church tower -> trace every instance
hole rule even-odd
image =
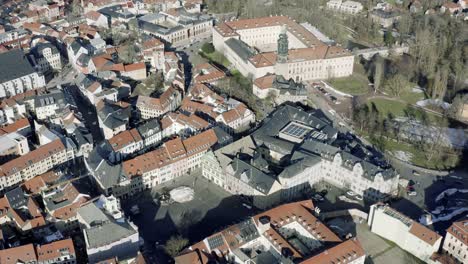
[[[277,62],[275,66],[275,71],[277,75],[281,75],[287,79],[289,78],[288,73],[288,54],[289,46],[286,26],[284,25],[281,30],[277,43]]]

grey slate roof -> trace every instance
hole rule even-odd
[[[138,232],[126,221],[121,222],[112,220],[104,223],[102,225],[98,225],[84,230],[84,233],[88,241],[90,248],[94,248],[104,246],[130,236]]]
[[[244,42],[240,40],[233,38],[229,38],[225,43],[229,48],[233,50],[233,52],[237,54],[242,60],[246,61],[251,57],[255,55],[255,51],[249,46]]]
[[[36,108],[38,107],[42,107],[54,104],[56,104],[59,106],[65,106],[65,102],[64,95],[61,91],[57,91],[57,92],[47,94],[39,95],[34,98],[34,103]]]
[[[138,131],[143,138],[144,139],[153,135],[161,131],[161,127],[159,122],[158,119],[152,119],[150,120],[149,120],[143,124],[139,125],[137,128]]]
[[[35,71],[25,54],[22,50],[13,50],[0,54],[0,83],[2,83],[15,79],[34,73]]]
[[[95,203],[89,203],[79,208],[77,212],[81,217],[84,222],[89,225],[92,226],[98,225],[110,220],[108,216],[104,215],[106,214],[96,206]]]
[[[246,183],[253,188],[260,192],[264,194],[268,194],[274,183],[275,179],[271,176],[265,173],[257,168],[246,162],[237,158],[234,158],[230,165],[233,169],[235,173],[233,176]]]
[[[92,172],[93,177],[98,181],[99,181],[103,188],[106,189],[110,188],[118,184],[124,175],[122,169],[122,164],[113,165],[108,162],[104,157],[108,157],[110,153],[107,153],[107,150],[103,150],[105,143],[103,143],[92,150],[88,157],[86,161]]]
[[[44,49],[50,48],[53,55],[54,54],[58,54],[59,52],[57,48],[57,47],[50,43],[38,43],[31,51],[36,58],[43,57],[43,53]]]
[[[6,199],[7,197],[8,202],[13,209],[19,209],[19,208],[27,206],[28,200],[21,187],[15,187],[17,188],[11,190],[6,193],[5,194]]]
[[[245,137],[240,139],[222,148],[215,151],[214,154],[218,160],[222,168],[225,168],[232,160],[236,155],[239,152],[241,152],[252,156],[254,153],[255,145],[253,141],[251,136],[247,136]]]
[[[131,112],[131,107],[121,108],[123,107],[109,103],[105,103],[103,107],[102,108],[98,110],[98,114],[101,119],[106,126],[110,128],[114,128],[127,124],[129,120]]]
[[[292,95],[299,96],[305,96],[307,95],[307,91],[304,84],[300,82],[295,82],[292,78],[288,80],[287,80],[281,75],[276,75],[276,76],[273,82],[273,87],[279,89],[280,94],[283,94],[288,93]]]

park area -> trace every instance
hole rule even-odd
[[[369,82],[366,71],[360,63],[355,63],[354,66],[353,73],[351,76],[339,78],[333,78],[328,81],[330,85],[335,89],[339,91],[347,94],[356,96],[359,95],[366,95],[369,91]]]

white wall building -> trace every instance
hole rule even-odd
[[[454,222],[448,229],[444,240],[443,247],[442,251],[447,254],[451,257],[457,259],[458,263],[468,264],[468,220],[465,219],[460,221]]]
[[[332,0],[330,0],[327,4],[327,8],[336,11],[349,14],[354,14],[358,13],[363,10],[363,6],[360,2],[352,1]]]
[[[61,55],[57,48],[53,45],[49,43],[38,43],[33,49],[32,54],[35,60],[36,66],[40,72],[44,73],[50,70],[57,70],[57,71],[62,69]]]
[[[397,244],[399,247],[417,257],[423,261],[428,262],[433,254],[434,253],[438,252],[442,241],[442,237],[433,231],[425,227],[416,221],[411,219],[385,204],[373,204],[370,208],[368,223],[372,232]]]
[[[291,78],[296,81],[301,81],[343,77],[353,74],[354,57],[350,52],[338,46],[329,46],[319,40],[311,31],[287,17],[281,16],[259,18],[239,20],[221,23],[213,28],[213,44],[218,52],[223,53],[230,62],[245,76],[255,79],[273,73],[284,76],[286,80]]]
[[[24,93],[25,91],[43,87],[45,86],[45,81],[44,76],[35,71],[23,52],[20,50],[14,50],[0,54],[0,98],[8,98],[17,94]]]

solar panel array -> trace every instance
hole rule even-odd
[[[292,123],[291,123],[282,131],[281,132],[290,136],[298,138],[301,138],[310,131],[310,128],[305,127]]]
[[[223,245],[224,243],[224,242],[223,238],[221,234],[218,234],[218,235],[211,237],[210,236],[207,240],[209,245],[211,249],[214,249],[219,247]]]

